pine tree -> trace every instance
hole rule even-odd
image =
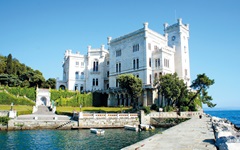
[[[13,70],[12,56],[10,53],[7,58],[7,64],[6,73],[8,74],[12,74]]]

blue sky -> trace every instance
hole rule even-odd
[[[109,0],[73,0],[69,1],[59,0],[0,0],[0,55],[6,56],[10,53],[21,62],[33,68],[41,71],[46,79],[59,77],[62,78],[62,63],[65,50],[70,48],[74,52],[79,51],[83,54],[86,54],[88,44],[95,48],[99,48],[102,44],[107,45],[107,36],[117,37],[142,28],[144,22],[149,22],[149,28],[163,34],[163,25],[166,21],[169,24],[177,23],[177,18],[182,18],[184,23],[190,24],[190,37],[189,41],[191,76],[192,80],[195,79],[197,74],[204,73],[211,78],[215,80],[215,84],[209,89],[209,93],[214,98],[214,102],[218,104],[216,108],[230,108],[228,107],[240,108],[239,88],[240,82],[240,71],[239,67],[240,63],[240,58],[239,39],[240,31],[239,27],[240,23],[240,1],[236,0],[203,0],[199,1],[191,0],[174,0],[170,1],[152,0],[123,0],[119,1]]]

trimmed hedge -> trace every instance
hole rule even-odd
[[[21,96],[21,97],[25,96],[30,99],[32,100],[36,100],[36,92],[35,88],[19,87],[10,87],[6,86],[5,89],[10,93],[16,96]]]
[[[76,91],[73,92],[73,91],[54,90],[51,90],[51,99],[55,101],[56,104],[54,105],[59,106],[67,106],[80,107],[78,106],[82,105],[82,107],[90,107],[94,104],[93,103],[92,93],[87,93],[81,94],[80,92]]]
[[[9,94],[3,91],[4,92],[0,92],[0,104],[10,105],[12,103],[15,105],[28,105],[32,106],[35,105],[35,102],[32,101],[28,99],[20,97],[16,97]]]

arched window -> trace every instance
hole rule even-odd
[[[75,79],[79,79],[79,72],[75,72]]]
[[[98,69],[98,60],[95,60],[93,63],[93,71],[96,71],[97,73]]]
[[[81,72],[81,79],[84,79],[84,72]]]
[[[92,85],[95,86],[95,79],[93,79]]]

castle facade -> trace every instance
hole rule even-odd
[[[142,96],[138,100],[138,104],[145,106],[155,104],[163,104],[164,98],[158,98],[157,92],[153,85],[154,80],[158,78],[162,75],[176,72],[181,80],[182,78],[188,87],[190,84],[190,71],[189,48],[188,42],[189,40],[189,24],[182,24],[182,19],[178,19],[177,23],[172,25],[164,24],[164,36],[152,30],[148,27],[148,23],[144,23],[143,28],[117,38],[107,37],[108,47],[106,50],[103,44],[99,49],[93,49],[89,45],[87,55],[82,55],[79,53],[74,53],[70,50],[66,50],[62,67],[63,67],[63,80],[57,80],[57,89],[61,88],[70,90],[89,91],[97,91],[108,94],[107,102],[107,106],[118,106],[120,105],[129,106],[133,103],[129,95],[119,89],[119,85],[116,77],[121,74],[132,74],[140,78],[143,84],[143,91]]]

